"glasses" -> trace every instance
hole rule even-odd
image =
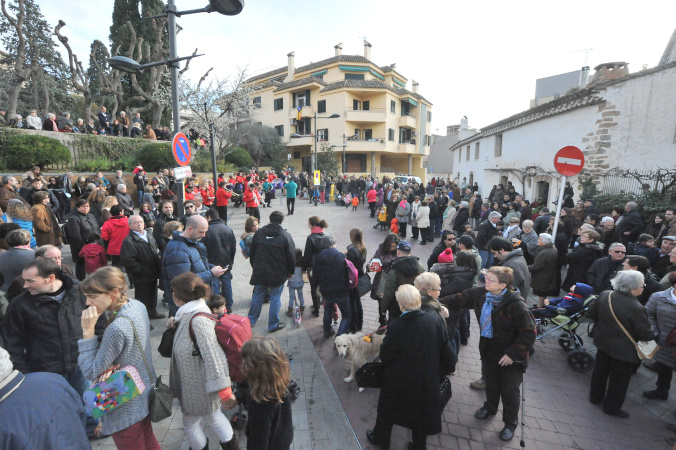
[[[487,283],[491,282],[489,283],[499,283],[499,280],[494,279],[486,277],[485,278],[485,282]]]
[[[194,209],[194,206],[185,206],[185,209]]]
[[[64,259],[60,256],[55,256],[57,257],[48,258],[51,260],[55,262],[57,262],[62,260]]]
[[[614,253],[621,254],[626,254],[626,251],[619,251],[615,250],[617,251],[613,251]]]

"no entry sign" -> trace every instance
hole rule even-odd
[[[190,144],[189,140],[185,134],[179,132],[174,135],[172,142],[172,149],[173,155],[175,159],[179,166],[186,166],[190,163],[191,155],[191,151]]]
[[[584,165],[584,156],[581,150],[574,146],[566,146],[557,152],[554,159],[554,165],[556,170],[563,176],[573,176],[578,174],[582,169]]]

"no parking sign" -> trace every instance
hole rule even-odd
[[[187,136],[183,133],[179,132],[174,135],[172,142],[172,149],[173,155],[175,159],[179,166],[186,166],[190,163],[191,155],[191,151],[190,142]]]

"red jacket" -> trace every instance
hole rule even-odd
[[[128,218],[124,216],[114,216],[105,222],[101,230],[101,237],[108,242],[107,254],[119,256],[120,254],[121,246],[124,239],[129,233]]]
[[[258,207],[260,203],[260,196],[257,190],[248,190],[244,193],[243,200],[246,204],[247,207]]]
[[[95,243],[88,243],[79,251],[79,256],[85,259],[85,273],[90,274],[101,268],[107,266],[107,259],[104,247]]]
[[[208,185],[206,189],[200,189],[200,194],[203,198],[203,204],[206,206],[210,206],[214,203],[213,202],[212,198],[214,197],[214,190],[213,186],[209,185]]]
[[[377,194],[376,190],[372,189],[367,192],[367,202],[371,203],[372,202],[376,202],[377,198]]]
[[[216,192],[216,205],[217,207],[222,206],[228,206],[229,199],[232,197],[232,193],[222,188],[218,188]]]

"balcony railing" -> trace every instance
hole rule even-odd
[[[302,109],[301,112],[301,116],[302,118],[306,118],[313,117],[314,115],[314,111],[313,107],[309,105],[305,105]],[[297,118],[297,116],[298,112],[296,107],[291,107],[293,108],[289,108],[289,117],[292,118]]]
[[[345,117],[347,121],[364,122],[381,122],[385,121],[386,117],[386,109],[382,108],[371,108],[367,110],[361,109],[345,109]]]
[[[384,150],[386,142],[384,138],[374,138],[370,139],[347,139],[347,149],[353,151],[380,151]]]
[[[409,128],[415,128],[417,125],[417,120],[415,116],[407,115],[401,115],[399,119],[399,125],[400,127]]]
[[[315,139],[314,135],[301,135],[297,137],[292,137],[287,141],[287,146],[310,146],[314,145]]]

